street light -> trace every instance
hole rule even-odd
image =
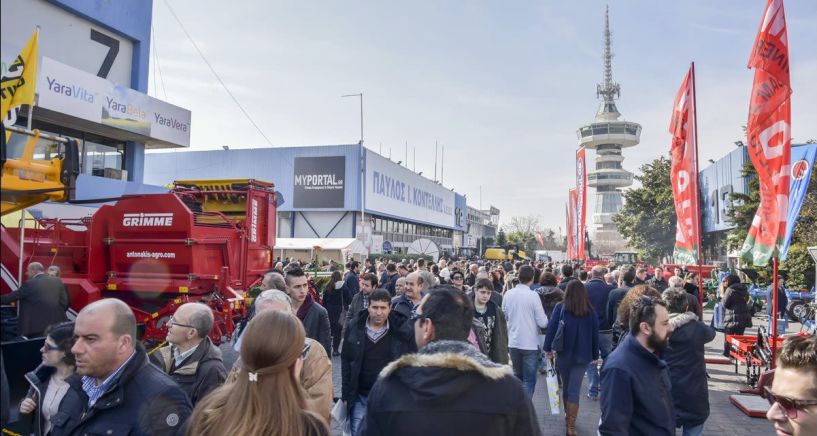
[[[360,93],[344,95],[340,96],[343,98],[348,97],[359,97],[360,99],[360,145],[362,145],[364,140],[363,135],[363,94],[362,92]]]

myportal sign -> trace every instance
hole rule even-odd
[[[38,99],[37,105],[40,107],[122,130],[132,132],[170,145],[188,147],[190,142],[191,112],[134,90],[61,63],[43,56],[37,85]]]
[[[377,154],[366,150],[366,163],[365,206],[368,211],[380,213],[449,228],[456,227],[455,202],[455,193]]]
[[[293,205],[294,209],[309,208],[343,208],[345,195],[345,156],[330,156],[326,157],[295,157],[294,162],[294,184]]]

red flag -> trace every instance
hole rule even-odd
[[[566,228],[565,226],[566,234],[566,254],[568,259],[570,259],[572,255],[572,247],[571,238],[572,240],[570,211],[569,200],[566,204],[565,210]]]
[[[772,256],[782,251],[785,237],[790,184],[791,131],[789,59],[786,24],[782,0],[768,0],[748,65],[749,68],[756,68],[750,101],[747,131],[749,156],[757,172],[760,185],[760,203],[741,251],[742,256],[750,258],[756,266],[766,265]]]
[[[574,188],[569,190],[568,226],[568,235],[569,259],[578,259],[578,247],[577,220],[576,222],[577,214],[577,190]]]
[[[699,195],[698,184],[698,168],[695,138],[693,131],[695,127],[696,108],[694,98],[694,65],[688,72],[675,98],[671,122],[669,130],[673,137],[671,147],[671,179],[677,220],[674,259],[675,263],[690,265],[698,263],[698,249],[700,230]]]
[[[576,245],[576,252],[577,258],[582,260],[586,259],[585,246],[586,206],[587,189],[586,156],[585,147],[581,147],[576,154],[576,185],[577,189],[576,217],[576,232],[577,236]]]

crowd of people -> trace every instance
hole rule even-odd
[[[679,428],[684,435],[700,435],[710,414],[704,348],[716,337],[714,327],[702,321],[701,291],[686,272],[627,266],[612,268],[538,262],[388,261],[347,262],[343,272],[336,268],[321,289],[314,290],[299,262],[282,262],[264,276],[248,320],[233,338],[239,358],[227,369],[220,350],[209,338],[214,322],[211,308],[198,302],[181,304],[167,322],[167,345],[147,352],[137,339],[135,318],[129,306],[119,299],[103,299],[85,306],[71,323],[47,310],[23,321],[26,335],[45,335],[41,364],[25,376],[31,388],[17,410],[32,418],[34,434],[55,436],[83,434],[292,435],[328,435],[333,418],[341,421],[351,435],[541,435],[532,400],[539,375],[550,361],[559,375],[567,436],[576,434],[581,395],[600,403],[600,435],[674,435]],[[767,416],[782,434],[817,434],[817,340],[813,337],[790,337],[780,351],[777,375],[765,394],[772,405]],[[733,273],[720,276],[725,332],[742,333],[751,323],[746,288]],[[29,282],[5,299],[67,307],[61,282],[48,279],[41,264],[29,265]],[[341,361],[342,392],[333,391],[332,356]]]

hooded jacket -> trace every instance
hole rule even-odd
[[[564,291],[556,286],[541,286],[534,290],[539,294],[539,296],[548,319],[550,320],[554,307],[564,299]]]
[[[695,313],[688,312],[680,314],[673,313],[669,315],[669,323],[674,328],[670,337],[669,348],[662,354],[669,368],[676,422],[676,426],[693,426],[704,423],[709,415],[708,389],[705,360],[705,344],[712,341],[715,337],[715,330],[700,321]]]
[[[675,416],[667,365],[659,356],[643,347],[634,336],[627,335],[605,361],[601,373],[601,421],[598,432],[602,436],[646,436],[675,435]]]
[[[194,405],[212,390],[222,384],[226,378],[226,370],[224,366],[221,352],[207,336],[198,346],[195,351],[182,362],[180,366],[174,368],[174,360],[171,346],[162,347],[150,356],[151,363],[155,364],[173,379],[186,393]]]
[[[111,386],[96,402],[92,407],[88,407],[88,398],[82,387],[82,375],[76,374],[67,379],[70,387],[57,413],[52,418],[52,436],[85,434],[92,435],[172,435],[178,433],[191,413],[192,406],[187,396],[172,379],[155,366],[149,363],[143,347],[138,342],[135,354],[126,364]]]
[[[358,312],[351,320],[346,329],[341,356],[342,370],[342,394],[340,398],[350,403],[357,397],[361,369],[364,357],[366,338],[366,323],[368,319],[368,310],[364,309]],[[413,329],[407,317],[398,311],[392,310],[388,318],[389,327],[388,334],[391,338],[390,360],[393,361],[405,354],[415,351]]]
[[[485,344],[480,341],[481,351],[488,356],[491,361],[501,364],[509,364],[508,331],[507,322],[500,305],[497,305],[493,300],[489,300],[487,305],[494,305],[496,316],[496,324],[491,331],[490,348],[487,353],[484,353]],[[484,332],[486,327],[475,314],[474,321],[476,334],[479,339],[486,337]],[[470,292],[466,295],[474,302],[475,296],[473,292]]]
[[[24,377],[30,385],[26,398],[33,398],[35,393],[37,406],[32,413],[32,420],[33,418],[31,433],[33,435],[44,435],[46,427],[45,419],[42,414],[43,400],[49,387],[51,376],[56,372],[56,368],[47,366],[41,364],[32,371],[26,373]],[[66,393],[61,402],[71,394],[70,389]],[[4,405],[8,405],[7,401]]]
[[[736,283],[727,288],[724,294],[723,301],[724,310],[723,323],[724,329],[736,329],[745,328],[752,325],[751,314],[748,303],[749,295],[746,285],[740,283]]]
[[[428,344],[417,353],[406,355],[385,367],[370,393],[366,415],[360,434],[365,436],[454,435],[506,435],[533,436],[541,434],[532,403],[509,366],[495,363],[463,341],[438,340]]]

